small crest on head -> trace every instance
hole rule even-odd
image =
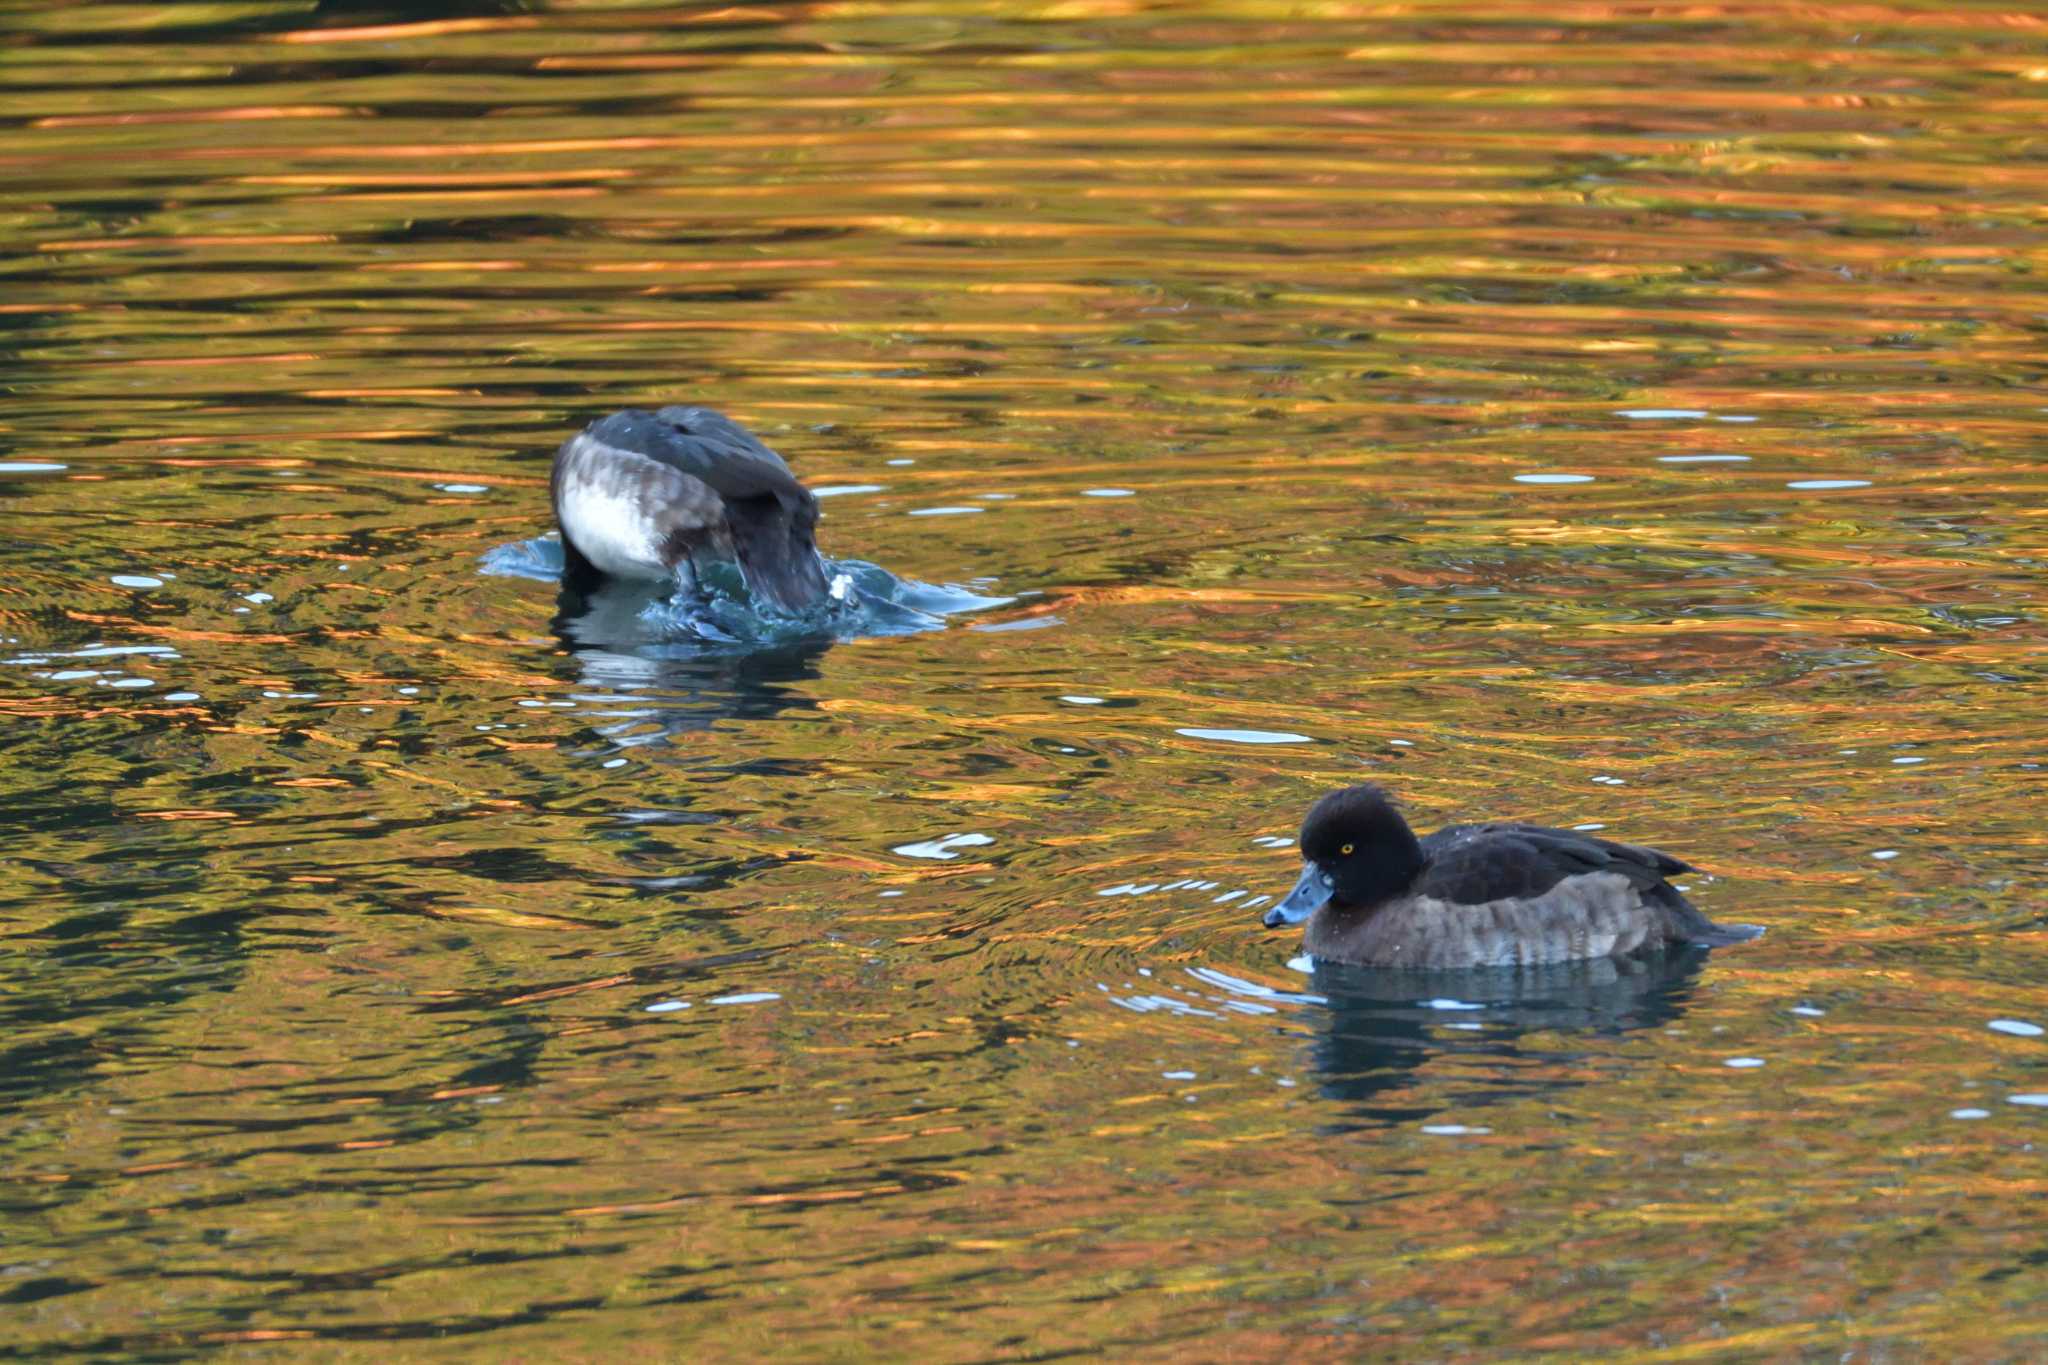
[[[1306,860],[1321,862],[1347,857],[1361,849],[1379,847],[1391,842],[1398,844],[1412,843],[1413,836],[1389,795],[1377,786],[1362,784],[1330,792],[1319,799],[1307,814],[1299,835],[1300,851]]]

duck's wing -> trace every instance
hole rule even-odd
[[[1449,904],[1472,905],[1507,900],[1535,900],[1570,877],[1606,870],[1615,859],[1595,841],[1533,826],[1509,824],[1457,826],[1438,831],[1421,842],[1426,864],[1412,886],[1412,892]]]
[[[1620,874],[1633,887],[1643,904],[1662,912],[1668,938],[1714,944],[1741,942],[1762,933],[1752,925],[1717,926],[1691,904],[1667,878],[1697,869],[1670,854],[1643,846],[1595,838],[1586,833],[1524,824],[1488,824],[1449,827],[1421,841],[1426,863],[1413,888],[1416,893],[1454,904],[1479,904],[1491,901],[1537,899],[1570,879],[1599,873]]]
[[[1516,823],[1494,823],[1445,827],[1420,842],[1426,861],[1424,875],[1438,888],[1430,892],[1464,904],[1510,896],[1538,895],[1566,877],[1601,871],[1617,872],[1645,890],[1665,883],[1668,876],[1698,870],[1674,856],[1652,848],[1596,838],[1584,832]],[[1506,889],[1487,895],[1495,882]]]
[[[671,405],[656,412],[629,408],[594,423],[584,435],[603,444],[644,456],[699,483],[722,503],[722,523],[749,583],[786,607],[800,607],[820,600],[828,588],[815,546],[816,501],[778,454],[737,423],[714,410]]]
[[[782,457],[738,423],[711,409],[686,406],[667,406],[654,413],[628,409],[602,421],[592,430],[600,432],[614,422],[630,429],[631,447],[697,478],[729,500],[771,496],[808,502],[810,497]]]
[[[723,498],[741,500],[767,496],[791,503],[808,503],[812,499],[781,457],[738,423],[710,409],[670,405],[654,413],[641,409],[623,409],[588,426],[585,436],[610,447],[646,457],[700,481]]]

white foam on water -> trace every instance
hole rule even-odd
[[[1192,738],[1251,745],[1310,743],[1315,742],[1311,737],[1290,732],[1272,732],[1241,729],[1177,728],[1175,733]]]
[[[919,842],[894,847],[892,851],[904,856],[937,860],[953,860],[961,856],[951,850],[955,848],[990,845],[994,842],[993,837],[976,832],[966,832],[942,837],[938,839]]]

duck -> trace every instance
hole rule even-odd
[[[706,407],[672,405],[653,411],[629,408],[599,419],[565,441],[555,455],[550,482],[551,501],[562,538],[566,575],[572,582],[603,578],[691,585],[705,564],[735,562],[750,591],[784,612],[799,613],[825,602],[831,587],[815,541],[818,501],[776,452],[736,421]]]
[[[1761,936],[1758,925],[1716,925],[1686,899],[1669,877],[1698,870],[1668,852],[1520,822],[1452,825],[1419,840],[1388,794],[1375,785],[1358,785],[1327,793],[1310,808],[1298,836],[1304,868],[1290,893],[1262,917],[1267,927],[1305,923],[1304,948],[1315,959],[1363,966],[1455,969],[1645,956],[1686,945],[1723,946]]]

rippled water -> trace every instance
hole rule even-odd
[[[432,23],[388,6],[253,2],[15,7],[0,15],[0,827],[4,829],[0,1344],[50,1356],[150,1356],[310,1339],[331,1353],[1006,1358],[1092,1352],[1203,1357],[2038,1358],[2048,1347],[2048,1252],[2037,1213],[2048,1108],[2043,694],[2045,21],[1997,6],[1032,5],[450,6]],[[482,555],[546,531],[546,460],[564,435],[611,408],[708,402],[759,430],[827,500],[824,551],[992,600],[923,633],[751,651],[664,649],[583,635],[547,583],[480,572]],[[1761,943],[1650,966],[1405,979],[1311,967],[1257,909],[1293,880],[1292,828],[1318,790],[1368,776],[1392,785],[1422,823],[1513,815],[1662,844],[1708,869],[1691,894],[1714,919],[1769,925]]]
[[[824,601],[814,608],[786,611],[751,590],[737,562],[712,562],[666,583],[602,580],[589,584],[565,583],[562,537],[558,532],[495,547],[480,558],[483,573],[519,577],[556,586],[560,591],[555,629],[587,661],[600,651],[666,661],[724,651],[914,633],[942,628],[948,615],[1008,604],[1013,598],[984,596],[963,588],[902,580],[876,564],[822,559],[828,590]]]

